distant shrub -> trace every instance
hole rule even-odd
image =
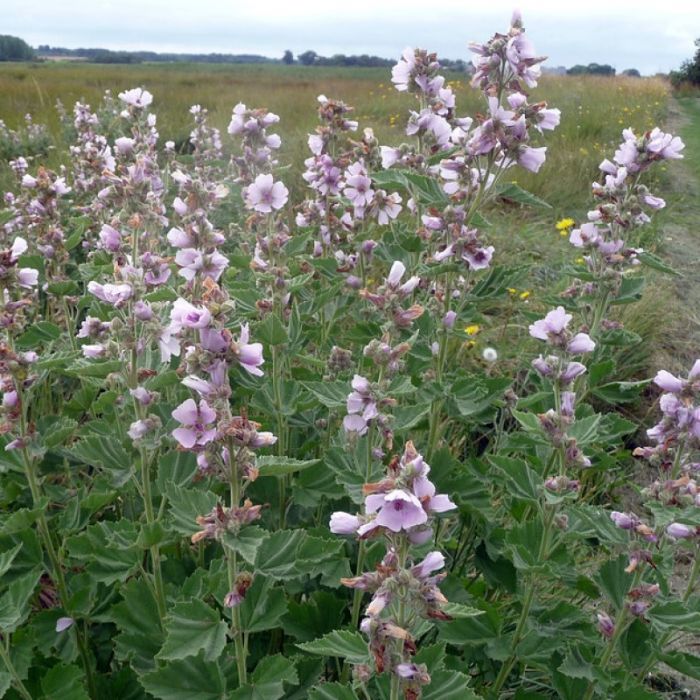
[[[34,59],[35,55],[34,51],[25,41],[20,38],[8,35],[0,35],[0,61],[30,61]]]
[[[693,85],[700,85],[700,37],[694,41],[697,48],[693,59],[685,60],[678,71],[672,71],[670,75],[671,80],[675,87],[679,86],[683,83],[689,83]]]

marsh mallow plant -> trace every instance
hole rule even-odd
[[[210,125],[206,106],[193,105],[189,155],[159,137],[155,96],[141,86],[61,114],[73,140],[58,171],[36,164],[29,153],[13,153],[14,188],[5,194],[0,243],[1,486],[0,545],[0,695],[25,698],[265,698],[633,698],[653,697],[662,663],[697,678],[700,664],[686,637],[699,631],[697,487],[700,369],[679,375],[661,369],[652,381],[629,374],[620,358],[645,340],[623,326],[617,308],[640,297],[646,267],[671,272],[659,258],[639,246],[639,232],[665,204],[647,175],[660,163],[682,157],[683,142],[657,128],[641,134],[626,128],[620,147],[601,164],[586,220],[559,222],[576,251],[555,282],[515,308],[512,301],[527,270],[499,256],[499,232],[487,215],[504,206],[548,206],[513,182],[518,172],[547,169],[546,135],[560,124],[560,111],[535,97],[542,62],[516,12],[507,31],[474,45],[472,86],[483,95],[483,108],[473,115],[458,114],[456,95],[433,52],[407,47],[391,72],[391,82],[406,99],[405,139],[383,145],[342,100],[321,95],[300,183],[293,183],[275,127],[284,116],[238,102],[225,135]],[[645,386],[647,400],[660,390],[658,424],[629,420]],[[637,497],[619,505],[613,484],[625,470],[638,485]],[[632,456],[649,463],[653,481],[634,471]]]

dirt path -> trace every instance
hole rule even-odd
[[[679,101],[671,98],[665,131],[680,135],[686,143],[685,158],[668,165],[671,194],[667,197],[669,208],[668,217],[662,227],[662,248],[660,253],[664,260],[682,275],[671,283],[675,307],[669,312],[669,340],[660,351],[657,366],[685,374],[700,355],[700,99]],[[666,696],[675,699],[700,700],[700,681],[688,678],[666,667],[662,667],[668,674],[668,679],[675,688],[658,688],[670,693]],[[682,591],[687,584],[688,565],[681,565],[671,585],[675,590]],[[678,648],[684,651],[692,651],[698,640],[690,636],[679,641]]]
[[[680,134],[686,143],[685,159],[669,163],[668,170],[672,196],[668,196],[669,214],[662,227],[662,245],[661,256],[682,275],[671,283],[674,287],[676,308],[670,310],[671,326],[668,344],[663,348],[658,366],[674,371],[687,372],[692,364],[700,355],[700,99],[679,101],[671,99],[668,118],[665,130],[675,134]]]

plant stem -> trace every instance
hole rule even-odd
[[[154,544],[150,548],[152,562],[156,596],[156,601],[161,622],[164,620],[167,611],[166,600],[162,575],[160,553],[158,544]],[[147,523],[150,527],[156,520],[152,501],[151,482],[150,477],[149,462],[144,449],[140,447],[141,476],[145,514]]]
[[[0,657],[5,665],[6,668],[11,677],[17,691],[24,700],[32,700],[32,697],[20,677],[12,662],[11,658],[8,651],[5,647],[4,642],[0,641]]]
[[[686,589],[681,599],[683,603],[686,603],[692,594],[700,571],[700,550],[696,550],[694,562]],[[642,681],[656,662],[659,654],[655,652],[651,655],[638,675],[638,680]],[[674,632],[668,631],[662,635],[658,645],[659,650],[663,651],[663,648]]]
[[[37,527],[45,550],[51,563],[52,578],[57,587],[62,607],[69,614],[69,604],[70,597],[63,570],[62,562],[53,542],[50,529],[46,518],[45,507],[41,502],[42,498],[41,488],[36,475],[34,461],[30,454],[26,444],[28,437],[26,407],[26,401],[20,385],[16,383],[16,389],[20,403],[20,439],[24,444],[21,450],[25,474],[31,493],[34,508],[39,510],[37,518]],[[97,698],[97,694],[90,657],[83,632],[76,625],[76,637],[88,685],[88,693],[91,698]]]
[[[271,348],[272,354],[272,371],[273,399],[277,421],[277,454],[281,456],[285,454],[286,450],[286,420],[283,411],[282,384],[282,364],[278,347],[273,344]],[[287,480],[285,476],[278,479],[279,517],[279,528],[284,529],[286,525],[286,502]]]
[[[494,698],[498,697],[498,693],[507,679],[517,659],[515,651],[522,638],[529,614],[534,598],[536,578],[532,576],[528,580],[528,585],[521,611],[514,633],[511,645],[511,652],[509,658],[503,664],[491,690],[491,694]],[[551,528],[556,511],[554,507],[546,507],[546,513],[544,523],[544,527],[537,558],[538,563],[543,563],[547,559],[549,552],[549,543]]]
[[[247,666],[246,662],[247,652],[247,639],[244,641],[241,625],[240,608],[237,603],[231,610],[231,632],[234,642],[237,669],[240,687],[247,683]],[[226,558],[230,591],[234,591],[238,574],[236,552],[224,545],[224,553]],[[230,474],[230,508],[237,508],[241,497],[241,492],[237,468],[233,462],[233,456]],[[231,455],[235,454],[233,445],[231,445]]]
[[[241,629],[240,609],[238,603],[231,608],[231,632],[234,642],[237,669],[240,687],[247,683],[247,676],[246,655],[245,646]],[[232,592],[235,589],[236,581],[238,574],[236,553],[224,545],[224,551],[227,563],[229,588]]]
[[[357,630],[359,622],[361,604],[363,595],[363,591],[355,588],[353,596],[353,602],[351,612],[351,626],[353,630]],[[369,432],[366,437],[366,466],[365,483],[369,482],[371,476],[372,454],[372,440]],[[356,576],[361,575],[364,563],[366,552],[366,547],[365,540],[360,540],[358,550],[356,572]],[[343,668],[341,676],[341,682],[346,683],[348,679],[350,670],[350,664],[346,661]]]

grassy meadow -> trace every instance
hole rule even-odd
[[[302,186],[297,170],[308,153],[305,136],[316,126],[316,96],[323,93],[354,106],[361,128],[371,126],[382,144],[399,144],[404,140],[403,126],[408,109],[415,107],[412,98],[393,89],[388,68],[331,68],[273,65],[248,65],[244,66],[185,64],[104,65],[54,62],[43,64],[0,64],[0,116],[11,128],[18,125],[29,111],[37,122],[47,123],[58,146],[61,141],[60,125],[54,106],[59,98],[68,110],[80,98],[95,107],[106,89],[114,94],[140,84],[153,93],[161,140],[171,139],[180,145],[186,142],[192,124],[187,110],[195,103],[208,108],[213,125],[225,130],[234,104],[241,101],[250,106],[264,106],[281,116],[279,132],[283,139],[282,161],[296,164],[296,181],[287,184],[293,190]],[[562,125],[552,134],[547,135],[548,154],[546,166],[534,177],[518,173],[519,184],[546,198],[563,215],[583,206],[588,195],[588,184],[595,176],[598,163],[619,142],[621,128],[646,129],[664,120],[669,92],[667,84],[659,79],[545,76],[532,96],[562,110]],[[484,111],[484,105],[464,74],[446,73],[457,96],[459,113],[472,115]]]

